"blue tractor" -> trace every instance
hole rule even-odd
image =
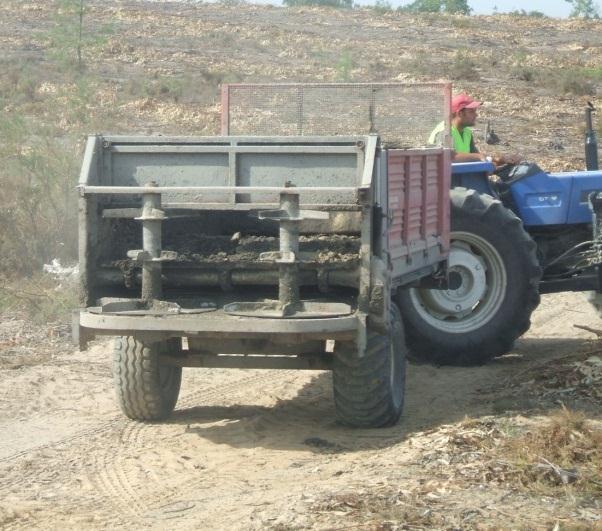
[[[586,111],[586,171],[547,173],[536,165],[526,163],[496,170],[499,177],[491,177],[495,170],[491,163],[453,163],[451,199],[451,248],[447,267],[438,282],[431,279],[401,293],[399,304],[403,311],[409,345],[414,357],[440,364],[470,365],[482,363],[511,349],[515,339],[528,330],[532,313],[539,303],[540,294],[573,291],[589,292],[590,300],[599,311],[602,307],[602,222],[602,172],[598,168],[596,136],[592,126],[592,105]]]

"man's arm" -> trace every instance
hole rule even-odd
[[[453,162],[478,162],[486,160],[486,155],[478,152],[472,153],[460,153],[454,152],[452,157]]]

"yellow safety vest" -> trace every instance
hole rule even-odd
[[[458,153],[470,153],[470,149],[472,141],[472,132],[469,127],[465,127],[461,134],[456,127],[452,126],[451,131],[454,149]]]
[[[451,133],[454,150],[458,153],[470,153],[470,150],[472,142],[472,131],[469,127],[465,127],[461,135],[455,126],[451,126]],[[441,122],[432,132],[429,138],[429,144],[435,145],[437,144],[441,144],[442,135],[445,129],[445,122]]]

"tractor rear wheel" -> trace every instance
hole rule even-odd
[[[352,342],[335,343],[333,374],[333,383],[337,420],[343,424],[355,427],[367,427],[372,428],[390,426],[397,422],[402,412],[404,399],[406,351],[405,340],[401,315],[396,304],[391,302],[390,333],[384,334],[368,329],[367,345],[364,357],[358,358],[356,345]]]
[[[538,283],[542,273],[536,255],[536,244],[525,231],[519,218],[500,202],[487,195],[463,188],[451,189],[451,241],[448,272],[461,280],[461,286],[452,290],[438,290],[414,288],[399,291],[398,300],[404,317],[411,356],[416,359],[451,365],[478,365],[507,352],[512,348],[515,339],[527,331],[530,326],[530,316],[539,303]]]

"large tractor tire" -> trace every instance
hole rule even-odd
[[[398,420],[402,412],[404,400],[405,380],[406,346],[401,315],[396,304],[391,303],[391,334],[382,334],[368,329],[367,346],[365,354],[362,358],[358,358],[355,343],[347,342],[335,346],[333,374],[333,383],[337,420],[347,426],[376,428],[394,425]]]
[[[499,201],[487,195],[463,188],[451,189],[451,242],[448,271],[461,278],[461,287],[451,290],[436,290],[415,288],[400,290],[398,300],[404,318],[411,358],[449,365],[477,365],[510,351],[515,340],[530,328],[530,317],[540,300],[538,285],[542,273],[536,254],[536,244],[525,231],[519,218]]]
[[[113,378],[119,404],[124,414],[131,419],[143,421],[152,421],[165,419],[171,414],[176,404],[180,389],[182,369],[178,367],[159,364],[159,355],[181,347],[176,340],[172,340],[147,344],[131,336],[123,336],[115,339],[113,363]]]

